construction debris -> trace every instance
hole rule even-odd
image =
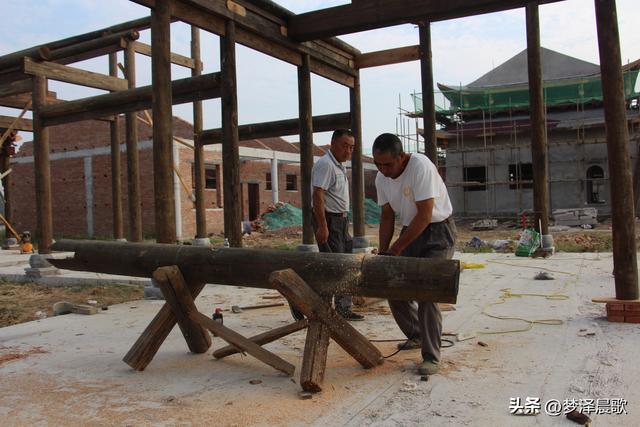
[[[96,306],[84,304],[76,304],[69,302],[65,301],[61,301],[53,304],[53,312],[55,316],[67,314],[72,313],[79,314],[92,315],[97,314],[98,310]]]
[[[472,230],[476,231],[483,230],[493,230],[497,228],[498,226],[498,220],[496,219],[482,219],[477,221],[472,224]]]
[[[552,212],[556,226],[580,226],[585,224],[594,226],[598,224],[597,217],[597,208],[576,208],[574,209],[557,209]]]

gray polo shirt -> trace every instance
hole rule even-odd
[[[344,213],[349,211],[349,189],[346,168],[334,158],[329,149],[326,154],[317,161],[313,166],[311,179],[312,191],[314,187],[322,188],[325,192],[325,211],[335,213]]]

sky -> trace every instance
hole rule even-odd
[[[434,81],[451,85],[463,85],[478,78],[526,48],[525,9],[516,10],[432,23],[432,46]],[[0,56],[40,44],[84,33],[148,15],[148,9],[128,0],[2,0],[3,9],[10,12],[13,24],[0,26]],[[238,45],[237,60],[239,123],[245,124],[294,118],[298,115],[296,67]],[[370,152],[371,143],[382,132],[397,132],[399,109],[412,110],[411,93],[420,92],[420,64],[413,62],[361,70],[363,145],[365,153]],[[541,46],[590,62],[599,63],[594,4],[593,0],[567,0],[540,6]],[[418,29],[412,25],[402,25],[389,28],[345,35],[340,37],[363,52],[367,52],[418,44]],[[636,0],[617,0],[622,59],[624,63],[640,59],[640,2]],[[312,76],[312,107],[314,115],[348,112],[349,108],[349,92],[347,88],[317,76]],[[202,31],[202,55],[205,73],[219,71],[219,38]],[[275,0],[281,5],[296,13],[349,3],[343,0]],[[185,23],[173,23],[171,29],[172,51],[189,56],[190,28]],[[61,99],[77,99],[105,92],[50,81],[50,90],[56,91]],[[220,100],[204,101],[204,129],[221,127]],[[137,85],[142,86],[151,83],[150,59],[137,55]],[[72,65],[79,68],[104,73],[108,70],[106,57]],[[173,114],[192,122],[192,110],[189,104],[174,107]],[[172,69],[172,79],[188,77],[191,71],[175,65]],[[328,144],[331,133],[316,133],[313,141],[319,145]],[[16,116],[20,111],[0,107],[0,114]],[[405,128],[415,132],[415,120],[404,119]],[[150,31],[143,31],[139,40],[149,43]],[[436,103],[442,103],[442,95],[436,94]],[[25,141],[31,139],[31,134],[24,134]],[[298,136],[286,138],[297,142]],[[120,52],[119,61],[124,62]]]

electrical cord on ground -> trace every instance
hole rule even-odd
[[[410,341],[406,339],[370,339],[369,342],[404,342],[396,351],[386,356],[382,357],[386,359],[394,356],[400,352],[406,349],[406,345]],[[456,344],[452,340],[441,338],[441,348],[449,348],[454,346]],[[449,344],[443,347],[442,343],[446,343]],[[446,334],[446,333],[442,335],[453,335],[451,334]]]

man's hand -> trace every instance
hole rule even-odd
[[[329,233],[328,228],[326,225],[323,227],[319,227],[316,232],[315,235],[316,241],[318,244],[322,244],[327,242],[328,241]]]

